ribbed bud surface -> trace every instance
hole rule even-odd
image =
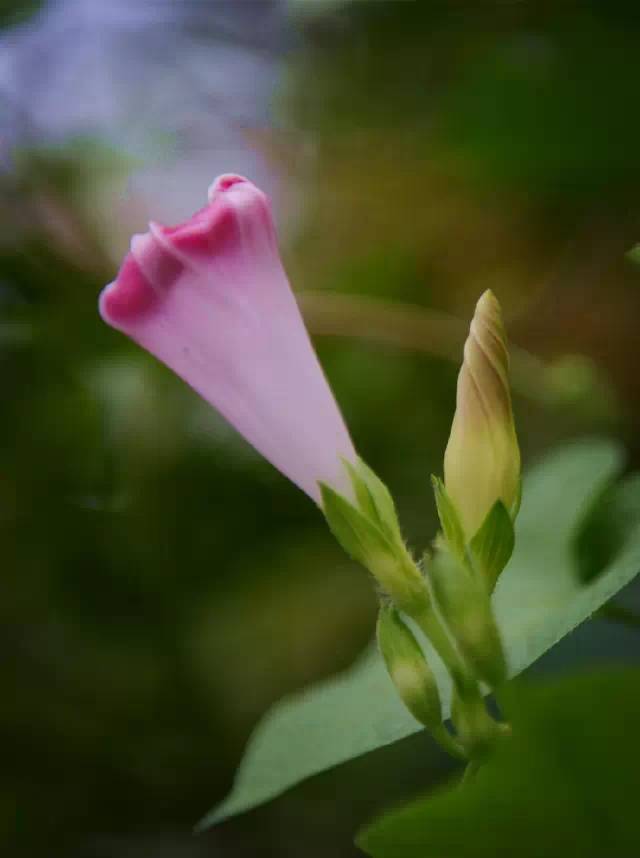
[[[458,378],[456,411],[444,459],[444,472],[446,489],[458,511],[467,540],[471,539],[482,524],[494,503],[500,499],[514,515],[519,493],[520,471],[520,454],[515,430],[509,384],[509,359],[500,305],[491,291],[486,291],[478,301],[464,350],[464,361]]]

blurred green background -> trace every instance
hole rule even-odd
[[[146,229],[146,220],[177,221],[202,205],[208,185],[217,173],[243,171],[270,191],[281,230],[284,262],[360,453],[392,487],[410,544],[424,547],[436,529],[428,475],[439,472],[453,411],[456,373],[467,322],[479,293],[490,286],[503,304],[512,343],[516,417],[526,462],[565,438],[602,434],[624,441],[633,467],[640,465],[638,342],[640,270],[627,253],[640,238],[640,119],[636,106],[640,66],[640,14],[634,2],[435,2],[135,1],[61,0],[28,4],[0,2],[0,541],[2,547],[0,696],[0,849],[2,855],[110,858],[233,856],[353,856],[352,834],[378,810],[442,779],[452,766],[420,735],[309,781],[268,806],[194,838],[190,827],[227,791],[248,733],[266,708],[282,695],[349,665],[372,636],[377,604],[368,579],[335,546],[319,513],[175,377],[98,320],[97,291],[114,276],[131,234]],[[595,620],[562,644],[538,669],[637,657],[637,639],[619,627]]]

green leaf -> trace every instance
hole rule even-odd
[[[395,741],[422,728],[405,707],[396,693],[377,648],[373,646],[348,671],[278,703],[267,713],[250,738],[231,793],[226,800],[206,816],[197,827],[202,830],[217,822],[261,804],[305,778],[338,764]]]
[[[479,531],[475,534],[470,544],[470,551],[474,567],[480,574],[486,583],[489,592],[493,592],[499,576],[504,569],[513,552],[515,541],[515,534],[512,519],[503,502],[499,499],[491,509]]]
[[[465,539],[463,529],[456,509],[446,490],[443,481],[433,474],[431,478],[438,513],[445,539],[451,550],[457,557],[464,557],[465,551]]]
[[[548,457],[529,474],[524,486],[522,506],[516,526],[516,546],[511,560],[500,577],[493,598],[494,609],[505,648],[510,675],[517,675],[602,606],[638,573],[640,565],[640,521],[635,527],[626,547],[596,581],[584,587],[577,574],[574,550],[575,540],[585,516],[605,486],[609,485],[622,466],[622,454],[619,447],[610,443],[585,441],[564,447]]]
[[[574,539],[587,511],[621,466],[621,452],[616,445],[602,441],[585,441],[564,446],[532,469],[525,479],[522,507],[516,527],[517,541],[513,557],[499,579],[493,601],[511,676],[520,672],[595,611],[635,576],[640,564],[640,525],[630,534],[624,549],[590,586],[580,587],[573,556]],[[202,827],[249,809],[276,796],[307,777],[422,729],[397,697],[378,653],[373,649],[346,673],[281,701],[265,717],[251,736],[231,795],[202,822]],[[444,714],[449,713],[448,680],[436,659],[431,662],[441,691]]]
[[[511,856],[534,858],[576,855],[585,858],[637,855],[640,851],[640,838],[637,826],[638,762],[640,755],[640,734],[629,726],[640,723],[640,671],[628,669],[604,674],[510,688],[504,702],[514,731],[472,780],[426,797],[382,817],[361,834],[357,844],[374,858],[491,858]]]

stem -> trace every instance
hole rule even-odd
[[[487,710],[482,692],[477,681],[455,647],[443,623],[435,611],[429,600],[411,615],[418,624],[444,663],[453,681],[454,691],[452,702],[452,718],[462,746],[467,756],[483,753],[501,731],[501,727],[492,717]]]
[[[436,742],[446,751],[451,755],[459,759],[468,760],[468,756],[462,744],[455,739],[443,724],[436,728],[430,727],[427,728]]]
[[[463,699],[473,693],[473,689],[477,687],[475,679],[454,646],[446,629],[434,610],[432,604],[429,602],[419,610],[410,614],[424,633],[444,663],[450,673],[456,689]]]

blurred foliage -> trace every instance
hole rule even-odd
[[[100,322],[95,309],[98,290],[111,278],[130,234],[144,225],[145,201],[120,192],[133,165],[102,140],[57,140],[32,127],[28,151],[1,149],[0,184],[0,538],[4,554],[0,607],[3,768],[0,777],[0,851],[11,858],[164,855],[353,856],[348,836],[373,810],[442,778],[448,764],[419,736],[315,779],[269,806],[194,840],[188,831],[216,797],[226,794],[249,731],[274,700],[348,667],[372,636],[376,603],[368,581],[333,544],[320,515],[180,382]],[[344,328],[321,327],[328,303],[308,309],[322,360],[362,454],[391,486],[409,542],[422,546],[436,529],[427,475],[439,472],[453,409],[458,345],[475,298],[491,285],[507,308],[509,334],[521,350],[516,415],[527,458],[564,438],[605,428],[629,444],[631,467],[640,461],[640,380],[635,361],[640,300],[638,269],[623,255],[639,240],[637,147],[640,123],[632,98],[640,62],[637,6],[621,2],[483,4],[368,2],[330,4],[304,22],[285,64],[276,128],[246,128],[246,136],[282,176],[285,261],[295,286],[329,297],[327,290],[383,303],[374,319],[363,304],[333,314]],[[619,659],[633,648],[594,623],[579,641]],[[36,4],[0,4],[0,25],[23,21]],[[139,92],[132,83],[130,97],[143,124],[151,92]],[[202,85],[217,77],[219,34]],[[602,549],[600,566],[619,556],[618,544]],[[171,164],[148,159],[169,182]],[[71,91],[51,68],[61,100]]]
[[[577,562],[577,572],[581,581],[589,583],[603,572],[625,549],[635,526],[640,519],[640,475],[632,474],[620,483],[607,486],[593,504],[586,516],[583,525],[578,532],[575,544],[575,555]]]
[[[636,154],[640,123],[632,108],[632,88],[639,72],[637,14],[625,4],[570,3],[440,4],[346,3],[341,12],[311,28],[310,48],[294,63],[287,108],[293,104],[295,121],[311,137],[313,171],[305,209],[310,226],[297,242],[293,259],[294,282],[320,289],[370,290],[423,307],[435,307],[466,316],[482,290],[493,287],[505,306],[511,338],[551,362],[558,391],[576,383],[577,357],[585,354],[597,365],[590,400],[608,410],[599,377],[611,377],[637,427],[638,382],[627,368],[640,306],[637,275],[623,254],[637,241],[638,220],[634,204],[640,190]],[[588,359],[580,377],[587,380]]]
[[[583,858],[636,855],[638,840],[636,809],[638,779],[637,762],[640,749],[635,732],[628,727],[640,718],[640,673],[636,670],[622,670],[537,685],[520,684],[509,688],[502,703],[513,727],[513,734],[474,778],[387,814],[359,835],[359,845],[374,858],[440,858],[444,855],[460,858],[505,858],[516,854],[528,858],[579,855]]]

